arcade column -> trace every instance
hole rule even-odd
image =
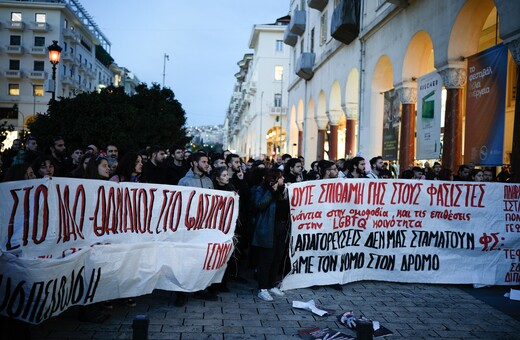
[[[403,82],[403,85],[397,87],[398,94],[402,105],[399,151],[399,164],[401,171],[408,169],[410,164],[414,164],[415,154],[415,140],[416,126],[415,107],[417,99],[417,84],[414,82]]]
[[[356,153],[356,124],[358,116],[358,103],[348,103],[345,107],[346,116],[345,153],[348,156],[353,158]]]
[[[442,77],[443,83],[447,91],[444,131],[444,136],[442,158],[442,166],[456,172],[459,165],[462,164],[462,105],[463,101],[462,94],[462,90],[466,83],[467,77],[466,63],[462,62],[461,63],[449,64],[439,69],[439,73]]]
[[[325,116],[320,116],[315,118],[316,123],[318,128],[317,141],[317,151],[316,160],[323,160],[324,158],[324,147],[326,134],[326,130],[328,122],[328,118]],[[330,146],[329,144],[329,148],[330,150]],[[330,154],[329,157],[330,159]]]
[[[338,128],[341,117],[343,114],[343,110],[333,109],[326,112],[329,119],[330,125],[329,148],[329,160],[333,160],[333,161],[337,160],[338,156]]]
[[[303,121],[296,120],[296,124],[298,128],[298,148],[297,150],[298,156],[303,155]]]

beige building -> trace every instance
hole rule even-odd
[[[395,88],[401,102],[401,127],[399,135],[399,162],[402,168],[415,161],[415,113],[417,97],[417,78],[436,71],[443,77],[445,116],[442,120],[444,144],[442,159],[445,166],[454,169],[463,162],[463,152],[467,67],[468,57],[502,42],[510,48],[508,61],[503,164],[512,163],[513,145],[513,130],[520,31],[520,1],[466,0],[438,1],[416,0],[290,0],[291,19],[284,40],[291,47],[291,69],[289,75],[287,126],[287,146],[297,144],[299,152],[309,161],[322,158],[335,159],[360,154],[367,158],[381,155],[384,101],[383,94]],[[350,5],[358,6],[351,14]],[[358,22],[348,22],[353,16]]]
[[[110,55],[110,42],[78,0],[57,0],[23,1],[5,0],[0,2],[0,118],[14,125],[17,131],[25,128],[29,119],[36,114],[45,113],[54,88],[52,80],[52,66],[48,59],[48,46],[56,40],[62,49],[60,62],[56,66],[56,76],[55,89],[56,99],[74,96],[81,92],[97,91],[111,84],[124,86],[129,94],[133,89],[140,81],[127,69],[117,66]],[[10,145],[9,140],[16,137],[13,133],[5,144]],[[18,115],[12,110],[15,104],[18,109]]]
[[[233,93],[226,116],[224,126],[227,132],[227,140],[225,144],[230,149],[247,158],[265,155],[269,157],[279,154],[290,152],[290,147],[287,143],[287,89],[288,83],[286,79],[289,67],[289,48],[283,42],[284,31],[288,23],[289,17],[281,17],[274,24],[258,25],[253,26],[248,47],[254,51],[244,55],[243,59],[238,62],[239,70],[235,75],[237,81],[234,86]]]

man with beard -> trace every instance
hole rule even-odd
[[[155,145],[150,148],[149,153],[150,157],[143,166],[143,173],[144,181],[148,183],[164,184],[168,184],[167,182],[165,168],[163,165],[166,155],[165,148],[161,146]]]
[[[331,161],[325,160],[320,160],[318,163],[318,167],[320,175],[320,179],[331,179],[338,178],[338,169],[336,163]]]
[[[353,158],[350,162],[347,175],[346,177],[349,178],[367,178],[365,171],[365,165],[366,163],[364,158],[358,156]]]
[[[235,232],[238,241],[236,245],[237,251],[233,254],[235,261],[230,261],[228,266],[232,267],[228,270],[231,274],[229,278],[242,283],[247,282],[244,278],[240,276],[238,263],[240,260],[240,254],[244,254],[249,243],[250,228],[248,224],[249,218],[249,210],[250,206],[249,202],[250,194],[248,182],[245,178],[241,162],[240,156],[236,154],[232,154],[227,155],[225,161],[227,166],[231,184],[238,190],[239,198],[239,212],[237,224]]]
[[[114,143],[110,143],[109,145],[108,143],[106,150],[107,158],[111,158],[115,160],[116,162],[118,159],[118,148]]]
[[[67,175],[73,168],[67,166],[66,155],[66,148],[64,139],[60,136],[53,137],[52,143],[49,149],[50,151],[50,155],[54,163],[54,177],[63,177]]]
[[[168,184],[175,185],[179,183],[180,179],[185,176],[190,167],[188,163],[184,160],[184,148],[177,146],[171,146],[170,149],[170,154],[165,161],[166,165],[167,175]]]
[[[471,181],[471,169],[469,165],[463,164],[459,166],[458,172],[456,176],[454,176],[453,181]]]
[[[377,156],[370,159],[371,171],[370,171],[366,174],[368,179],[369,178],[374,179],[379,179],[383,178],[384,166],[383,158],[381,156]]]
[[[12,145],[10,149],[5,150],[3,154],[2,155],[2,162],[3,162],[2,166],[2,170],[7,170],[12,164],[14,159],[18,153],[21,147],[21,140],[19,139],[14,139],[12,143]]]
[[[210,189],[214,188],[212,180],[208,176],[209,167],[208,156],[202,152],[196,152],[191,155],[191,169],[186,174],[178,183],[179,186],[196,187]],[[218,295],[214,292],[207,288],[204,290],[193,293],[195,298],[211,301],[218,301]],[[184,292],[176,292],[176,299],[174,303],[175,307],[181,307],[185,305],[187,301],[188,294]]]
[[[283,175],[285,180],[284,183],[287,184],[300,182],[303,180],[302,173],[303,167],[300,158],[291,158],[286,164],[285,166],[284,175]]]
[[[441,164],[438,162],[434,162],[433,166],[431,171],[426,174],[426,179],[429,180],[438,180],[439,174],[442,168]]]

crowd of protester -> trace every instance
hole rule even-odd
[[[423,180],[508,182],[510,177],[510,168],[505,165],[497,175],[495,168],[478,168],[471,164],[461,164],[456,173],[435,161],[431,167],[428,161],[422,166],[411,165],[399,173],[395,162],[386,162],[380,156],[367,159],[358,156],[348,159],[313,161],[308,169],[305,168],[305,158],[284,154],[278,160],[262,159],[249,159],[246,163],[240,156],[229,151],[208,154],[202,151],[193,152],[181,146],[152,146],[139,150],[127,151],[120,156],[118,143],[111,143],[101,148],[92,144],[85,147],[75,147],[67,148],[65,139],[60,136],[54,137],[48,147],[39,149],[38,139],[29,135],[24,142],[18,139],[14,140],[11,147],[2,153],[0,178],[2,182],[48,177],[64,177],[106,180],[117,182],[135,182],[187,186],[237,192],[240,200],[236,231],[236,247],[221,283],[212,285],[204,290],[193,294],[177,293],[176,306],[184,306],[190,297],[217,301],[219,292],[228,291],[227,280],[246,281],[241,275],[239,261],[247,259],[247,265],[254,271],[258,286],[258,298],[271,302],[275,297],[284,295],[277,285],[282,275],[289,271],[287,255],[290,227],[288,192],[288,184],[304,181],[339,178],[352,179],[360,178],[379,179],[400,178],[414,180]],[[135,306],[133,299],[126,299],[127,306]],[[95,321],[103,321],[99,313],[94,316]],[[110,308],[111,303],[107,302],[104,308]]]

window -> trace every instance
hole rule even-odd
[[[34,39],[34,46],[45,46],[45,37],[37,36],[35,36]]]
[[[19,84],[9,84],[9,95],[12,96],[18,96],[20,95],[20,91]]]
[[[327,23],[327,12],[323,12],[325,13],[321,16],[320,23],[320,46],[324,45],[326,43],[327,39],[327,33],[328,35],[327,28],[328,30]]]
[[[71,47],[70,50],[70,54],[73,55],[74,55],[74,48]]]
[[[62,73],[65,77],[66,75],[66,65],[62,65]]]
[[[68,27],[68,20],[66,19],[64,19],[64,29],[67,29]]]
[[[44,61],[36,61],[35,59],[34,64],[34,71],[44,71]]]
[[[303,53],[304,51],[304,39],[302,38],[300,42],[300,53]]]
[[[275,66],[275,72],[274,79],[277,81],[281,81],[283,78],[283,66]]]
[[[20,60],[9,60],[9,70],[17,71],[20,70]]]
[[[283,52],[283,41],[281,40],[276,40],[276,52]]]
[[[315,32],[315,28],[312,28],[310,36],[310,52],[313,53],[314,53],[314,40]]]
[[[46,23],[46,14],[44,13],[36,13],[35,16],[35,21],[38,23]]]
[[[22,13],[20,12],[11,12],[11,21],[14,22],[21,22],[22,20]]]
[[[10,45],[13,46],[20,46],[21,44],[21,36],[19,35],[11,35],[10,38]]]
[[[81,64],[82,60],[82,56],[83,55],[79,54],[79,61]]]
[[[33,96],[43,96],[44,94],[44,89],[43,85],[33,85]]]
[[[274,93],[274,107],[281,107],[282,105],[281,100],[282,102],[282,95],[280,93],[276,93],[275,95]]]
[[[67,42],[63,42],[63,52],[67,52],[68,46]]]

